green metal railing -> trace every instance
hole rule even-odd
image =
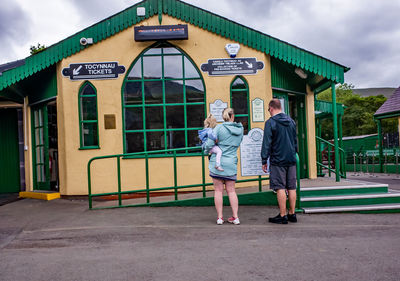
[[[324,168],[328,170],[328,174],[330,178],[331,174],[332,173],[336,174],[336,169],[332,167],[332,162],[334,162],[335,164],[334,151],[334,144],[333,144],[328,141],[316,136],[317,146],[317,159],[318,175],[322,174],[322,169]],[[345,151],[341,148],[339,146],[339,157],[340,159],[336,163],[339,163],[339,176],[343,178],[346,178],[346,164],[345,166],[346,155]],[[322,147],[321,143],[324,143],[326,146],[327,166],[322,163],[324,159],[322,155],[324,151],[320,148]]]
[[[145,206],[149,205],[151,198],[151,192],[159,191],[174,190],[174,201],[179,201],[178,190],[197,187],[202,187],[202,197],[206,199],[206,187],[214,184],[212,183],[206,183],[206,172],[205,157],[208,157],[201,150],[199,147],[190,147],[188,148],[183,148],[133,153],[119,154],[104,156],[100,156],[90,159],[87,165],[88,179],[88,187],[89,209],[98,209],[115,208],[139,206]],[[91,165],[94,161],[98,161],[104,159],[114,159],[117,161],[117,192],[98,193],[94,194],[92,191],[91,174]],[[146,181],[144,189],[138,189],[127,191],[122,191],[121,182],[121,158],[135,158],[144,159],[146,173],[145,177]],[[190,151],[199,153],[193,156],[200,156],[202,160],[202,170],[202,182],[198,184],[184,185],[178,185],[177,166],[177,157],[187,157],[187,154],[183,155],[179,155],[179,152],[187,152]],[[149,179],[150,181],[149,166],[149,158],[154,157],[160,157],[160,153],[164,157],[173,157],[174,173],[173,172],[174,181],[174,185],[166,187],[150,188]],[[101,207],[93,208],[93,198],[107,196],[116,196],[118,197],[118,205],[114,206]],[[132,194],[136,193],[145,193],[146,197],[146,203],[123,205],[122,198],[123,195]],[[262,181],[269,180],[269,177],[259,176],[256,178],[241,180],[237,180],[237,183],[250,182],[258,182],[258,192],[262,192]],[[300,189],[299,168],[300,168],[298,155],[296,153],[297,165],[297,208],[300,208]]]

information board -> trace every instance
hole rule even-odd
[[[264,122],[265,118],[264,120],[265,113],[264,115],[264,102],[262,99],[258,98],[257,98],[252,101],[252,116],[253,122]]]
[[[251,176],[268,175],[268,173],[263,172],[262,167],[261,150],[263,138],[263,130],[259,128],[255,128],[249,131],[248,135],[244,135],[242,142],[240,146],[241,168],[241,176]]]
[[[69,76],[70,80],[81,80],[102,79],[113,79],[118,78],[118,75],[125,72],[125,67],[121,65],[118,65],[118,62],[95,62],[93,63],[78,63],[70,64],[69,67],[62,70],[62,74],[65,76]]]
[[[210,103],[210,113],[216,118],[217,122],[222,122],[224,121],[222,115],[223,110],[228,107],[228,103],[221,101],[223,100],[218,99],[213,102],[215,103]]]
[[[258,70],[264,69],[264,63],[261,61],[257,61],[256,58],[232,58],[228,59],[209,59],[207,63],[201,65],[201,71],[206,72],[211,76],[236,75],[252,74],[256,74]]]
[[[185,25],[171,25],[149,26],[138,26],[134,28],[134,37],[135,41],[144,41],[167,40],[184,40],[188,39],[188,27],[185,23]]]

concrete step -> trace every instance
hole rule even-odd
[[[315,187],[302,187],[300,193],[302,197],[323,196],[337,195],[354,194],[362,194],[371,193],[369,194],[378,193],[388,193],[388,184],[366,184],[364,185],[359,185],[337,186]]]
[[[400,203],[400,192],[390,190],[386,193],[360,194],[337,195],[323,196],[317,196],[301,197],[301,208],[314,207],[329,207],[346,206],[363,205],[386,204]]]
[[[400,212],[400,203],[396,203],[392,204],[381,204],[365,205],[351,206],[329,207],[321,207],[307,208],[303,208],[304,213],[310,213],[308,214],[317,213],[323,213],[346,212],[351,212],[374,213],[383,213],[396,212]]]
[[[57,199],[61,197],[59,192],[49,191],[38,190],[36,191],[24,191],[19,193],[19,197],[22,198],[30,198],[34,199],[47,200],[47,201]]]

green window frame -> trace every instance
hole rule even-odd
[[[247,134],[251,129],[251,124],[249,102],[249,87],[247,81],[241,76],[236,76],[232,81],[230,87],[230,100],[231,108],[233,108],[235,113],[235,121],[243,123],[244,130],[244,134]]]
[[[203,128],[203,124],[206,113],[206,93],[204,80],[198,68],[191,58],[182,50],[166,42],[157,42],[145,50],[134,60],[125,77],[122,88],[123,139],[124,153],[142,152],[199,146],[198,131]],[[198,154],[201,150],[196,151],[182,151],[183,154]]]
[[[97,91],[93,84],[87,81],[85,81],[82,85],[79,90],[78,100],[79,108],[79,121],[80,143],[80,149],[99,149],[99,137],[98,116],[97,95]]]

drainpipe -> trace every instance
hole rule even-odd
[[[331,86],[332,96],[332,105],[333,125],[334,145],[335,158],[336,182],[340,182],[340,167],[338,143],[338,127],[337,114],[336,97],[335,84],[332,80]]]

